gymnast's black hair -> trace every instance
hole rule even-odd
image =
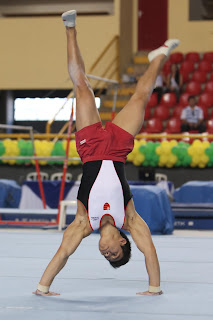
[[[109,263],[110,263],[112,267],[116,268],[120,268],[119,267],[126,264],[130,260],[131,254],[131,244],[127,236],[121,231],[120,232],[121,236],[126,240],[126,244],[122,246],[121,247],[123,251],[123,255],[122,259],[121,259],[118,261],[109,261]]]

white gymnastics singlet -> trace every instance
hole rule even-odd
[[[110,160],[99,160],[85,163],[83,166],[83,175],[77,198],[82,202],[86,209],[92,230],[98,230],[100,227],[102,218],[106,215],[112,216],[115,227],[122,229],[125,221],[125,212],[127,204],[132,197],[127,180],[126,181],[124,170],[124,163]]]

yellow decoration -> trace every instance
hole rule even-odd
[[[127,157],[127,161],[129,162],[133,162],[134,158],[134,154],[132,152],[128,154]]]
[[[147,143],[146,140],[142,139],[140,140],[139,141],[139,146],[144,145],[148,144]]]
[[[134,147],[132,151],[132,152],[127,155],[127,161],[132,162],[135,166],[139,166],[144,162],[145,158],[144,154],[142,154],[139,150],[139,148],[147,143],[145,139],[137,140],[135,138],[134,143]]]
[[[171,152],[171,146],[169,145],[166,145],[162,146],[162,149],[163,153],[169,155]]]
[[[52,142],[49,142],[45,140],[35,140],[34,145],[35,143],[35,151],[37,156],[43,157],[47,157],[51,156],[51,153],[53,149],[54,145]],[[48,160],[39,160],[39,164],[44,165],[46,165],[48,162]],[[35,161],[32,162],[35,163]]]
[[[209,147],[210,143],[207,141],[202,141],[197,139],[195,140],[194,140],[192,144],[188,149],[188,153],[191,157],[192,155],[192,161],[190,165],[191,167],[195,167],[197,166],[200,168],[204,168],[208,162],[209,161],[209,157],[205,154],[205,149]]]
[[[18,147],[18,142],[17,140],[5,139],[3,142],[3,143],[5,147],[5,154],[4,152],[3,156],[19,156],[20,152],[19,148]],[[12,165],[16,163],[16,160],[10,159],[12,160],[2,160],[2,162],[11,164]]]
[[[194,156],[193,155],[195,151],[195,149],[191,146],[190,146],[187,151],[190,156]]]
[[[141,154],[137,154],[137,155],[133,161],[133,164],[136,166],[140,166],[144,160],[145,159],[144,155],[140,153]]]
[[[210,142],[208,141],[203,141],[203,145],[205,149],[209,147],[210,146]]]
[[[171,147],[173,147],[179,144],[178,143],[176,140],[171,140],[170,143]]]
[[[202,144],[202,142],[200,140],[196,139],[195,139],[192,144],[193,147],[201,146]]]
[[[71,158],[79,158],[79,155],[76,148],[76,144],[75,140],[71,140],[69,146],[69,150],[68,157]],[[70,160],[69,162],[68,160],[68,165],[78,165],[82,162],[79,160]],[[62,141],[62,146],[65,151],[66,151],[67,143],[67,141],[65,140]]]
[[[160,156],[158,165],[162,167],[165,166],[169,168],[173,167],[176,162],[177,162],[177,156],[172,153],[172,148],[178,144],[176,140],[173,140],[169,141],[166,140],[162,141],[161,145],[156,148],[156,153]]]
[[[192,168],[197,167],[202,168],[206,167],[209,161],[209,156],[205,152],[206,148],[210,147],[209,141],[204,141],[197,139],[193,141],[192,145],[187,148],[188,155],[190,155],[192,159],[190,165]],[[158,165],[161,167],[166,167],[170,168],[174,166],[178,160],[178,157],[172,153],[172,148],[179,145],[176,140],[167,141],[169,140],[164,140],[155,148],[155,152],[159,157]],[[143,139],[139,140],[134,140],[134,147],[131,153],[127,157],[127,161],[131,162],[136,166],[141,166],[146,159],[146,155],[149,156],[146,149],[144,153],[142,153],[138,150],[143,146],[146,146],[147,141]],[[45,140],[35,140],[35,149],[37,156],[41,156],[47,157],[51,156],[52,151],[54,148],[53,142]],[[20,156],[20,150],[18,146],[18,140],[6,139],[3,142],[5,149],[3,156]],[[71,140],[69,147],[69,158],[80,158],[77,152],[75,140]],[[78,165],[80,162],[80,160],[71,160],[67,163],[70,165]],[[13,164],[17,163],[17,160],[1,160],[5,163]],[[39,164],[44,165],[48,164],[50,160],[39,160]],[[62,144],[64,151],[66,150],[67,141],[63,139]]]
[[[155,151],[157,155],[161,155],[162,151],[162,150],[161,146],[158,146],[155,150]]]

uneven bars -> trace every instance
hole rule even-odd
[[[115,116],[116,105],[117,99],[118,87],[116,84],[115,89],[115,91],[113,100],[113,104],[111,118],[111,120],[112,122]]]
[[[40,168],[39,163],[37,157],[35,160],[35,166],[37,174],[38,181],[39,187],[40,192],[43,205],[44,209],[46,209],[46,202],[45,195],[43,187],[43,185],[40,172]],[[28,132],[30,132],[30,136],[32,141],[33,149],[33,153],[35,157],[37,156],[35,148],[33,132],[33,128],[31,127],[30,131]]]
[[[46,203],[44,191],[41,177],[40,173],[40,169],[38,161],[36,154],[34,142],[33,129],[33,127],[31,126],[20,126],[14,125],[0,124],[0,128],[2,128],[7,129],[7,128],[19,130],[25,130],[29,131],[29,134],[32,142],[33,148],[33,152],[35,159],[35,166],[37,174],[38,179],[39,189],[41,196],[42,201],[44,209],[46,209]],[[2,157],[3,159],[5,158],[3,157]]]
[[[68,164],[68,160],[70,143],[71,134],[72,128],[73,118],[74,104],[75,92],[74,90],[72,104],[72,108],[69,123],[67,135],[67,138],[66,143],[67,141],[65,156],[63,167],[63,173],[61,181],[61,185],[59,198],[58,207],[58,211],[56,223],[59,224],[60,216],[60,203],[63,199],[64,195],[65,181],[67,169]]]
[[[50,157],[46,156],[0,156],[0,160],[37,160],[64,160],[65,158],[65,156],[54,156]],[[67,161],[78,160],[82,160],[78,157],[72,157],[67,159],[69,160]]]
[[[25,130],[29,131],[34,129],[33,128],[32,126],[25,126],[21,127],[23,126],[12,125],[0,124],[0,128],[11,129],[21,130]]]

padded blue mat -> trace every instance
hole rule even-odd
[[[18,208],[21,196],[21,187],[19,186],[15,180],[1,179],[0,180],[0,208]]]
[[[0,320],[22,320],[41,319],[62,320],[67,319],[88,320],[134,320],[138,319],[149,320],[202,320],[213,319],[213,295],[212,291],[213,281],[213,237],[192,237],[158,236],[153,237],[160,263],[163,295],[154,297],[144,296],[136,296],[136,292],[148,290],[147,276],[143,255],[133,243],[133,252],[131,261],[125,266],[115,271],[98,251],[98,245],[99,235],[93,235],[83,240],[81,245],[67,263],[65,267],[54,280],[51,289],[62,294],[56,297],[46,297],[36,296],[32,294],[44,270],[58,248],[62,238],[62,233],[42,231],[10,231],[2,230],[0,234],[0,283]]]
[[[150,229],[152,234],[171,234],[173,230],[174,217],[171,208],[169,200],[165,190],[162,189],[156,186],[130,186],[131,191],[133,195],[133,198],[136,210],[145,221],[148,225]]]
[[[173,195],[176,202],[189,203],[213,203],[213,181],[189,181],[181,186],[180,188],[176,189]]]

